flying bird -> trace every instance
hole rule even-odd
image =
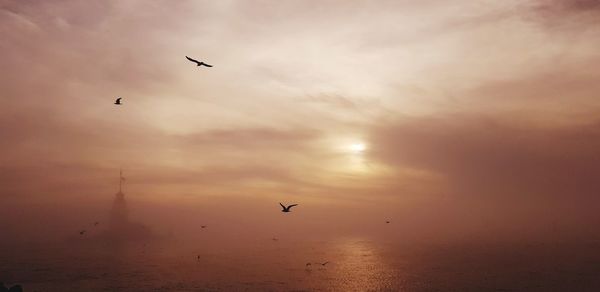
[[[199,61],[198,61],[187,56],[186,55],[186,59],[192,62],[197,64],[197,66],[200,66],[213,67],[213,66],[203,62]]]
[[[321,264],[323,266],[327,265],[329,262],[328,261],[323,263],[318,263]]]
[[[282,208],[282,212],[290,212],[290,209],[293,207],[298,205],[299,204],[294,204],[287,206],[287,207],[282,204],[283,203],[279,203],[283,209]]]
[[[3,283],[0,282],[0,291],[15,292],[23,292],[23,289],[21,285],[15,285],[9,288],[5,287]]]
[[[122,98],[120,97],[118,98],[117,98],[114,104],[117,105],[121,105],[122,104],[121,101]]]

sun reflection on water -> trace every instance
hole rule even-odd
[[[388,268],[375,247],[372,242],[355,238],[348,238],[336,244],[335,247],[337,255],[334,273],[334,278],[339,279],[335,283],[336,286],[334,290],[345,291],[377,291],[389,289],[389,285],[387,283],[389,278],[387,274]]]

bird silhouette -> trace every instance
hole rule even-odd
[[[187,56],[186,55],[186,59],[192,62],[197,64],[197,66],[200,66],[213,67],[213,66],[200,61],[198,61]]]
[[[118,98],[117,98],[114,104],[117,105],[121,105],[122,104],[121,101],[122,98],[120,97]]]
[[[7,288],[1,281],[0,284],[0,292],[23,292],[23,289],[21,285],[15,285],[9,288]]]
[[[281,203],[279,203],[283,209],[282,208],[282,212],[292,212],[289,210],[293,207],[299,205],[297,204],[293,204],[286,207],[287,206],[285,206]]]

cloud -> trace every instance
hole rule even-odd
[[[197,133],[179,136],[184,142],[191,146],[213,146],[242,149],[245,151],[250,149],[257,150],[267,147],[270,149],[280,149],[284,148],[288,150],[304,146],[308,143],[317,139],[320,135],[317,130],[305,129],[279,129],[265,128],[232,129],[212,130],[201,133]]]
[[[540,0],[532,2],[531,9],[526,17],[540,23],[553,30],[559,30],[568,31],[572,33],[581,33],[585,31],[597,31],[597,25],[600,20],[600,2],[593,0]]]
[[[547,11],[569,13],[596,12],[600,12],[600,2],[596,0],[538,0],[536,4],[537,9],[541,11]]]
[[[0,8],[0,14],[2,17],[6,17],[7,21],[1,23],[2,25],[0,28],[2,32],[8,35],[9,29],[13,29],[15,28],[21,31],[27,31],[36,33],[41,31],[40,27],[34,22],[29,19],[23,15],[14,12],[7,9]]]
[[[298,100],[306,102],[317,104],[321,104],[332,107],[337,110],[343,110],[354,111],[355,113],[359,113],[363,110],[376,109],[380,107],[379,100],[369,99],[352,98],[344,95],[333,93],[328,94],[326,93],[321,94],[308,95]]]
[[[576,139],[595,134],[583,125],[596,123],[587,116],[596,112],[598,87],[595,81],[597,62],[595,29],[589,25],[597,6],[584,2],[527,2],[509,1],[496,4],[390,1],[379,3],[330,1],[312,5],[291,2],[263,5],[232,1],[215,3],[181,2],[95,1],[84,4],[74,1],[10,1],[3,5],[1,24],[3,34],[0,81],[4,103],[0,111],[1,147],[7,186],[13,178],[11,168],[24,178],[29,168],[32,177],[42,177],[36,166],[54,176],[52,169],[78,169],[94,180],[96,170],[108,178],[120,166],[153,178],[139,184],[192,185],[198,189],[230,179],[248,182],[265,181],[294,190],[299,184],[317,194],[346,194],[350,197],[393,196],[399,193],[443,191],[444,183],[456,194],[464,190],[467,196],[505,193],[526,195],[558,194],[575,185],[595,187],[585,169],[596,169],[583,163],[592,153],[580,158],[574,154],[580,145],[566,144],[560,137],[583,131]],[[335,149],[369,136],[365,164],[375,160],[372,173],[352,173],[364,161]],[[545,22],[540,5],[545,5],[562,20],[580,28],[582,35],[532,24]],[[212,70],[197,70],[183,59],[185,54],[196,55],[216,63]],[[377,163],[393,168],[391,178],[377,172]],[[111,103],[117,95],[125,97],[125,105],[117,109]],[[572,178],[554,164],[561,164],[578,174]],[[511,163],[526,162],[513,173]],[[572,159],[560,158],[563,151]]]
[[[406,119],[373,129],[371,139],[373,158],[382,163],[398,168],[408,167],[442,175],[446,178],[449,188],[455,195],[479,198],[555,198],[570,200],[595,196],[600,190],[600,181],[596,178],[600,170],[600,156],[597,150],[600,145],[600,121],[593,120],[583,124],[553,126],[524,123],[522,119],[510,120],[505,116],[485,116],[474,114],[448,114],[429,118]]]

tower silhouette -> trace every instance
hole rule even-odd
[[[122,190],[122,186],[125,179],[122,174],[122,170],[120,170],[119,183],[119,190],[115,197],[110,214],[110,220],[109,222],[112,233],[117,236],[121,236],[125,235],[126,230],[129,224],[129,213],[127,205],[125,198],[125,195]]]
[[[129,215],[130,215],[129,209],[125,198],[125,194],[123,191],[123,187],[125,180],[123,176],[122,170],[120,170],[119,181],[119,190],[114,199],[110,213],[109,224],[109,228],[106,233],[107,238],[114,241],[123,241],[141,239],[147,239],[154,238],[154,236],[150,229],[144,225],[139,223],[130,221]]]

